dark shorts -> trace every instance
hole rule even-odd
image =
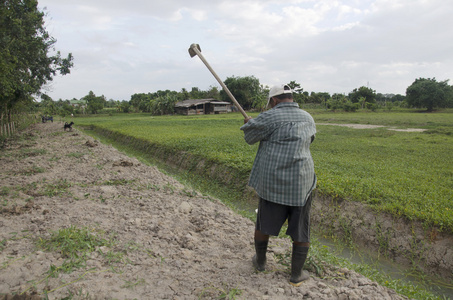
[[[277,236],[286,220],[288,220],[288,226],[286,234],[290,236],[293,241],[304,243],[310,243],[310,212],[312,200],[312,195],[310,195],[306,202],[305,206],[288,206],[275,203],[260,198],[256,224],[256,230],[260,230],[262,234]]]

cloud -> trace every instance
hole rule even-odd
[[[57,39],[56,47],[63,53],[72,52],[75,58],[75,68],[69,76],[56,78],[49,95],[54,98],[81,98],[91,90],[108,98],[127,99],[135,92],[151,92],[161,89],[180,90],[195,87],[205,89],[218,84],[199,59],[189,57],[187,50],[192,43],[199,43],[206,58],[223,80],[230,76],[254,76],[267,85],[295,80],[307,91],[347,93],[360,86],[367,85],[381,93],[405,93],[405,89],[418,77],[435,77],[442,80],[452,78],[453,62],[451,56],[453,45],[452,17],[453,7],[440,0],[286,0],[241,0],[219,1],[197,0],[150,1],[74,0],[40,0],[40,7],[48,6],[48,32]]]

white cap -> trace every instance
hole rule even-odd
[[[269,108],[270,100],[272,97],[284,94],[292,94],[292,90],[291,89],[288,85],[284,84],[282,85],[274,86],[270,89],[267,103],[266,108]]]

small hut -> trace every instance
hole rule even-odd
[[[227,113],[232,103],[226,102],[222,102],[215,99],[211,98],[209,99],[192,99],[180,101],[175,104],[175,113],[185,115],[202,114],[212,114]]]

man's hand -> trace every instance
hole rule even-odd
[[[244,124],[245,124],[252,119],[252,117],[248,117],[244,119]]]

